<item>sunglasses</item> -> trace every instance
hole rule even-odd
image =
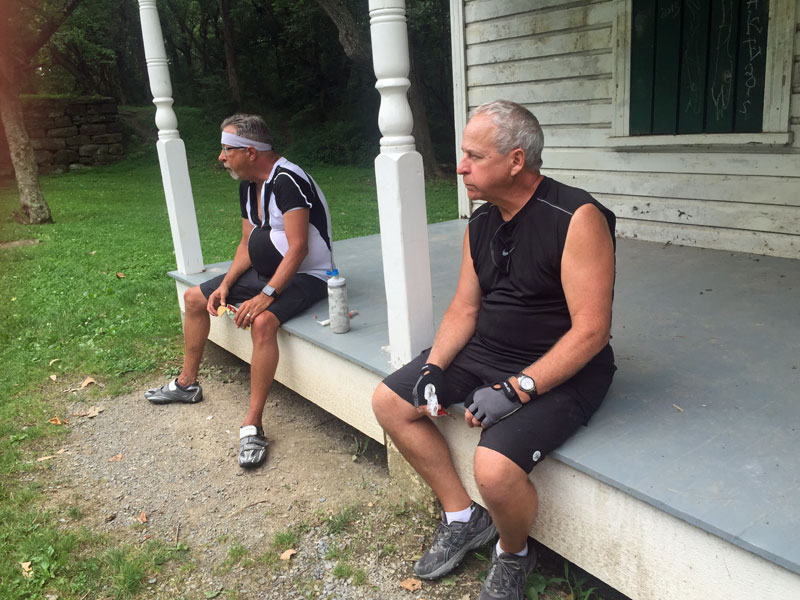
[[[515,247],[512,243],[509,229],[506,227],[509,223],[503,222],[496,230],[490,242],[490,248],[492,261],[495,267],[502,273],[508,275],[510,271],[511,260]]]

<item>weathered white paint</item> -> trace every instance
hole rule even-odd
[[[473,44],[500,39],[518,38],[543,34],[551,34],[556,31],[563,31],[583,29],[596,29],[602,26],[610,26],[616,17],[616,8],[613,2],[608,1],[603,3],[578,6],[572,5],[560,10],[545,12],[515,14],[502,18],[496,18],[490,21],[480,21],[471,23],[466,29],[466,43]]]
[[[610,127],[612,115],[612,107],[607,99],[595,100],[575,101],[552,103],[532,103],[528,100],[522,104],[536,115],[543,127],[572,127],[584,125]],[[470,105],[472,109],[478,104],[473,104],[471,96]],[[546,141],[545,148],[550,147]],[[503,98],[499,95],[495,99]]]
[[[796,9],[796,0],[773,0],[770,4],[770,39],[767,49],[765,78],[766,82],[764,102],[763,131],[780,132],[786,131],[786,124],[789,110],[792,80],[793,43],[796,32],[797,19],[800,14]]]
[[[157,148],[178,271],[185,274],[202,273],[204,266],[184,144],[177,129],[177,118],[172,108],[173,98],[166,54],[155,0],[139,0],[141,26],[151,91],[156,109],[155,121],[159,130]]]
[[[482,20],[488,20],[493,18],[526,13],[531,11],[533,4],[530,0],[471,0],[466,4],[465,14],[469,23]],[[536,0],[535,7],[538,10],[542,10],[561,6],[568,3],[572,3],[571,0]]]
[[[527,82],[490,86],[470,87],[470,103],[479,104],[497,99],[498,95],[504,99],[520,103],[528,102],[539,103],[552,103],[568,101],[606,101],[610,107],[611,91],[611,81],[607,78],[600,79],[580,80],[563,79],[544,81]]]
[[[466,51],[467,107],[502,97],[520,102],[535,113],[545,129],[544,171],[614,203],[624,223],[619,233],[649,240],[752,251],[797,258],[797,225],[800,202],[800,72],[800,30],[800,2],[796,0],[770,0],[770,31],[767,52],[764,133],[628,137],[630,46],[632,0],[605,0],[577,3],[570,0],[544,0],[533,4],[524,0],[471,0],[464,4],[463,34]],[[689,204],[675,199],[709,202],[708,206],[692,212],[701,224],[685,222]],[[664,208],[646,216],[635,214],[632,208],[650,200]]]
[[[800,235],[800,211],[791,206],[769,206],[731,201],[722,202],[718,201],[672,198],[612,195],[595,193],[595,197],[605,206],[612,210],[618,218],[638,219],[662,222],[672,222],[690,225],[739,229],[743,223],[747,223],[747,229],[761,232]]]
[[[455,142],[455,154],[457,163],[462,155],[461,148],[463,131],[467,121],[468,104],[467,97],[467,79],[465,62],[464,21],[464,8],[461,0],[450,0],[451,49],[452,59],[453,95]],[[471,213],[471,204],[463,185],[457,185],[458,201],[458,213],[460,218],[468,217]]]
[[[731,175],[696,174],[676,176],[672,173],[644,173],[558,169],[552,169],[545,165],[545,172],[566,184],[585,189],[592,189],[594,193],[635,195],[644,198],[663,196],[676,198],[739,202],[757,205],[761,204],[800,207],[800,197],[797,179],[792,177],[778,177]]]
[[[529,59],[508,63],[478,65],[470,68],[468,76],[471,86],[481,86],[498,85],[530,81],[539,81],[591,76],[601,76],[610,77],[613,69],[613,56],[609,49],[600,51],[601,53],[547,57],[539,59]]]
[[[280,329],[278,335],[280,358],[275,379],[343,421],[382,444],[385,443],[383,431],[374,416],[371,406],[372,393],[382,378],[378,375],[356,364]],[[237,328],[231,319],[212,317],[209,340],[249,363],[252,355],[252,340],[250,334]],[[185,311],[183,295],[189,286],[177,281],[177,290],[183,316]],[[309,377],[308,364],[314,365],[314,377]]]
[[[548,457],[532,472],[531,479],[539,491],[540,503],[538,515],[531,533],[538,540],[635,600],[674,600],[678,598],[749,600],[753,598],[795,598],[800,588],[800,576],[653,507],[554,459]],[[480,430],[468,429],[461,419],[438,419],[436,423],[447,439],[458,472],[472,499],[481,502],[472,467],[472,459]]]
[[[556,33],[529,38],[493,41],[467,47],[467,62],[469,66],[481,64],[567,54],[572,52],[604,50],[611,47],[611,26],[603,29],[570,33]]]
[[[757,254],[796,259],[800,256],[800,239],[797,235],[775,234],[739,229],[729,229],[717,227],[704,227],[671,223],[667,226],[663,223],[621,218],[617,220],[616,228],[618,237],[688,246]]]
[[[549,168],[577,168],[595,170],[644,172],[648,173],[665,172],[677,174],[724,174],[758,176],[793,177],[800,175],[800,153],[716,152],[669,152],[615,151],[611,149],[546,148],[543,153],[543,159]]]
[[[433,314],[423,168],[422,158],[415,150],[412,132],[413,120],[406,94],[409,87],[409,60],[404,0],[369,0],[374,71],[377,78],[376,86],[381,96],[379,127],[382,133],[380,154],[375,161],[375,167],[388,317],[391,363],[396,368],[405,363],[433,342]]]

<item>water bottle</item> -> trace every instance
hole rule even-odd
[[[330,276],[328,283],[329,315],[331,330],[335,333],[344,333],[350,330],[350,320],[345,278],[339,276],[338,269],[334,269],[326,272]]]

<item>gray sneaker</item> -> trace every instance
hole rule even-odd
[[[239,465],[243,468],[254,468],[260,466],[266,459],[268,443],[262,428],[252,425],[248,425],[240,427],[240,448],[238,458]]]
[[[528,549],[528,556],[522,557],[509,553],[496,554],[496,548],[492,554],[492,563],[484,581],[479,600],[525,600],[525,587],[528,575],[533,571],[537,562],[537,556],[533,541],[529,536],[527,541]]]
[[[484,508],[472,502],[474,509],[471,519],[467,522],[454,522],[448,525],[443,512],[442,520],[437,527],[431,547],[414,566],[415,573],[422,579],[435,579],[448,573],[460,563],[469,551],[484,545],[495,537],[497,532],[489,514]]]
[[[203,397],[201,388],[197,382],[185,387],[178,385],[177,378],[160,387],[149,389],[144,395],[147,400],[154,404],[185,403],[196,403],[202,401]]]

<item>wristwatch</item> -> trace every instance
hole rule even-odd
[[[516,375],[517,382],[520,390],[528,394],[531,400],[535,399],[538,396],[535,381],[531,377],[523,373],[520,373]]]
[[[262,293],[277,300],[279,298],[279,294],[275,289],[275,288],[268,284],[262,289]]]

